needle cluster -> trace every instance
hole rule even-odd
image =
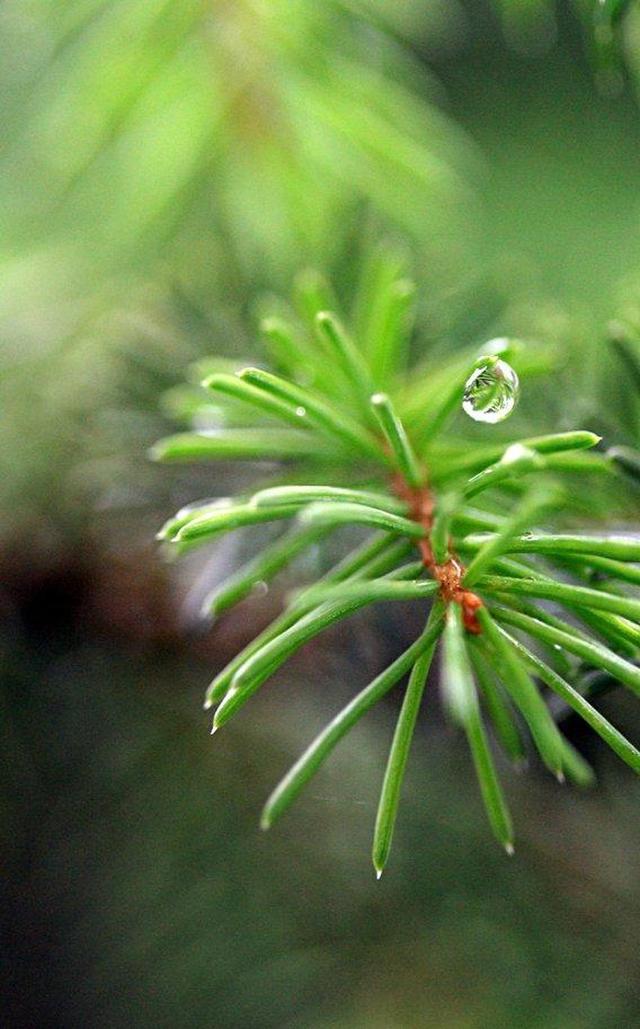
[[[223,727],[296,651],[327,627],[376,602],[413,599],[424,611],[424,631],[350,701],[313,741],[267,799],[262,826],[271,827],[355,723],[390,690],[408,677],[384,775],[374,833],[373,862],[379,876],[388,858],[406,763],[434,654],[441,651],[440,684],[445,711],[466,736],[490,825],[507,852],[513,849],[513,825],[494,760],[494,744],[517,766],[533,748],[552,774],[586,786],[592,779],[591,768],[563,735],[548,702],[551,693],[580,717],[636,772],[640,771],[640,752],[598,711],[585,685],[593,668],[640,694],[640,669],[636,664],[640,642],[640,540],[630,536],[552,531],[548,521],[571,504],[561,482],[567,473],[598,476],[616,475],[615,462],[594,448],[600,438],[586,430],[536,436],[503,443],[468,441],[450,430],[460,410],[464,384],[479,362],[477,348],[440,361],[409,364],[414,289],[384,250],[373,262],[349,333],[335,314],[329,289],[319,276],[306,274],[297,283],[295,308],[261,326],[270,366],[212,372],[202,380],[203,396],[224,418],[215,428],[176,434],[156,444],[154,458],[164,461],[250,460],[276,462],[272,481],[246,496],[204,501],[178,513],[159,532],[166,545],[178,554],[258,522],[282,521],[284,531],[207,597],[206,612],[218,616],[247,596],[258,582],[268,582],[305,550],[345,527],[361,526],[365,539],[314,584],[290,596],[283,612],[218,674],[207,690],[205,708],[214,709],[213,732]],[[545,351],[503,340],[501,357],[515,365],[521,378],[544,369]]]

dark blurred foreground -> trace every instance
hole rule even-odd
[[[193,657],[169,630],[161,639],[133,640],[86,611],[91,581],[72,581],[64,571],[62,580],[39,581],[26,599],[11,597],[11,640],[5,636],[6,678],[3,719],[8,738],[2,788],[5,825],[3,911],[6,953],[5,1024],[16,1026],[337,1026],[346,1027],[633,1026],[638,1019],[640,836],[637,823],[638,783],[589,737],[571,734],[596,765],[600,786],[588,795],[555,784],[535,768],[508,786],[518,831],[517,853],[511,860],[497,848],[485,824],[468,755],[457,736],[442,725],[432,682],[414,749],[392,861],[379,884],[368,860],[375,803],[398,697],[366,719],[283,821],[266,836],[257,827],[260,805],[267,791],[311,736],[402,639],[404,618],[397,610],[354,621],[349,639],[336,633],[303,652],[239,720],[212,741],[200,709],[202,686],[222,655]],[[632,705],[615,696],[606,707],[624,729],[633,727]],[[240,642],[247,624],[227,625]]]

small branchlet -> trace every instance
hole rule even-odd
[[[518,765],[530,746],[557,778],[588,784],[592,773],[561,732],[546,701],[547,689],[580,716],[636,773],[640,771],[640,752],[614,728],[570,679],[584,679],[584,667],[598,669],[640,695],[640,600],[633,592],[640,582],[640,539],[632,536],[551,532],[545,524],[553,508],[571,510],[571,493],[559,481],[570,473],[615,475],[619,466],[637,471],[627,452],[585,454],[600,438],[586,430],[530,437],[503,443],[469,441],[448,426],[476,401],[463,391],[483,363],[476,348],[443,362],[406,368],[408,312],[414,292],[401,267],[394,276],[378,276],[374,267],[377,318],[366,321],[365,341],[348,333],[336,316],[325,311],[326,289],[305,291],[302,321],[269,321],[263,331],[272,341],[273,368],[212,373],[203,381],[203,406],[213,393],[223,412],[229,404],[229,421],[213,433],[184,432],[157,443],[153,457],[164,461],[226,459],[277,460],[281,469],[270,486],[232,501],[207,500],[183,510],[160,530],[165,546],[181,552],[251,524],[283,521],[285,531],[208,596],[205,610],[218,616],[247,595],[258,581],[269,581],[306,549],[347,525],[375,531],[316,583],[290,597],[283,613],[220,672],[207,690],[205,708],[215,708],[213,731],[227,722],[277,669],[311,638],[373,602],[413,599],[425,608],[425,631],[345,707],[309,746],[267,801],[261,823],[266,829],[281,815],[351,727],[404,676],[409,676],[384,776],[374,835],[373,862],[380,876],[389,854],[406,764],[434,652],[442,639],[445,710],[466,735],[490,825],[507,852],[513,852],[513,825],[493,761],[492,740]],[[503,344],[520,377],[545,369],[544,348]],[[501,403],[500,384],[488,392],[483,379],[482,421],[495,421]],[[490,344],[484,364],[490,371],[497,363]],[[372,296],[372,285],[363,283],[363,295]]]

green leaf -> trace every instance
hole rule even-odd
[[[466,729],[467,735],[484,804],[492,828],[496,838],[510,855],[514,853],[513,840],[513,827],[509,810],[501,788],[480,714],[479,707],[473,713]]]
[[[159,460],[237,459],[306,462],[303,469],[281,469],[252,496],[203,502],[169,519],[160,534],[172,556],[221,533],[264,521],[295,518],[293,528],[271,543],[214,590],[206,602],[218,614],[283,569],[303,549],[334,529],[373,526],[382,533],[338,562],[318,583],[294,595],[286,610],[219,673],[208,689],[205,705],[219,704],[213,729],[225,723],[284,662],[317,633],[374,601],[420,601],[432,611],[424,634],[335,718],[274,792],[264,813],[265,826],[285,808],[351,725],[406,672],[411,672],[384,776],[372,853],[378,873],[387,861],[407,759],[437,635],[444,631],[443,692],[445,703],[467,735],[484,802],[496,836],[510,850],[513,830],[485,731],[485,716],[491,719],[499,742],[514,760],[522,760],[521,713],[545,764],[560,778],[565,773],[583,786],[592,781],[592,769],[560,733],[545,702],[546,684],[582,715],[638,771],[639,752],[601,717],[579,690],[584,668],[599,667],[640,694],[640,603],[625,584],[640,584],[640,539],[632,535],[531,532],[550,495],[529,490],[526,476],[550,472],[573,475],[566,514],[575,515],[593,503],[602,515],[616,482],[604,480],[598,493],[585,492],[583,472],[612,476],[621,468],[640,480],[638,454],[625,447],[589,454],[600,437],[585,431],[538,436],[511,443],[483,444],[476,430],[469,438],[435,437],[449,415],[460,409],[465,382],[473,368],[512,353],[517,369],[541,370],[537,348],[514,341],[492,341],[481,358],[476,348],[405,371],[413,289],[403,278],[405,261],[389,249],[371,262],[357,309],[356,340],[329,311],[333,303],[329,286],[316,272],[303,273],[296,282],[296,314],[284,303],[275,306],[285,317],[267,320],[262,327],[267,346],[285,377],[254,367],[233,375],[235,364],[195,365],[191,377],[207,375],[207,391],[174,397],[172,405],[203,426],[201,415],[220,412],[220,431],[182,433],[160,442],[153,453]],[[415,548],[428,537],[436,565],[460,554],[468,564],[462,585],[481,591],[480,635],[465,633],[462,607],[452,602],[444,613],[440,582],[428,576]],[[421,525],[398,485],[418,491],[428,480],[431,526]],[[551,654],[548,667],[505,631],[512,626],[541,643]],[[586,631],[544,609],[549,601],[572,610]],[[325,105],[322,116],[356,124],[346,101],[337,114]],[[487,511],[470,505],[470,499],[491,488]],[[409,147],[389,168],[415,162],[418,152]],[[268,428],[273,417],[285,425]]]
[[[615,478],[615,467],[606,454],[581,452],[563,452],[548,455],[546,459],[547,467],[551,470],[562,473],[574,473],[579,475],[588,474],[594,474],[610,478]]]
[[[371,508],[364,505],[338,502],[330,504],[315,503],[304,509],[299,516],[301,522],[328,525],[355,524],[366,524],[392,533],[404,535],[416,539],[423,538],[425,534],[424,528],[412,520],[378,509]]]
[[[268,506],[283,506],[287,505],[302,506],[318,501],[327,502],[345,502],[365,505],[391,513],[402,515],[406,513],[407,505],[402,501],[389,495],[364,490],[318,485],[298,485],[266,488],[253,495],[250,502],[257,507]]]
[[[632,658],[636,657],[640,643],[640,630],[631,623],[621,617],[602,611],[597,611],[583,606],[573,611],[576,617],[594,633],[598,635],[616,650]],[[503,606],[507,606],[564,631],[569,632],[589,641],[591,637],[574,624],[569,623],[545,609],[540,608],[508,593],[504,594],[497,593],[492,594]],[[565,653],[557,647],[552,647],[558,656]],[[552,644],[546,644],[550,649]]]
[[[435,641],[417,660],[413,666],[396,726],[384,776],[377,812],[372,851],[373,864],[378,878],[380,878],[388,860],[396,821],[402,785],[412,740],[423,694],[435,646]]]
[[[485,576],[481,582],[481,588],[489,592],[520,593],[533,597],[552,600],[569,607],[579,610],[584,606],[611,612],[627,617],[636,621],[640,621],[640,601],[632,598],[615,595],[602,591],[560,582],[549,582],[522,578],[514,579],[497,576]]]
[[[431,430],[445,402],[449,411],[452,396],[461,403],[463,386],[477,357],[477,347],[466,349],[462,354],[457,354],[442,362],[439,367],[430,360],[422,362],[412,369],[411,378],[403,393],[402,402],[399,406],[405,421],[410,427],[414,437],[431,441],[432,435]]]
[[[323,578],[323,582],[336,582],[361,577],[382,575],[394,568],[398,561],[403,559],[412,547],[406,540],[394,540],[385,535],[367,540],[362,546],[351,552],[334,566]],[[205,711],[221,700],[227,691],[235,673],[248,659],[265,645],[296,622],[302,614],[297,608],[286,611],[272,622],[266,629],[252,640],[240,653],[234,657],[214,679],[207,690],[204,703]]]
[[[524,498],[511,515],[500,528],[475,555],[465,573],[463,582],[466,587],[470,587],[475,584],[496,559],[503,553],[508,550],[511,540],[533,523],[543,512],[557,503],[559,494],[557,490],[547,489],[534,492]]]
[[[574,782],[583,787],[591,785],[594,780],[593,772],[588,764],[556,729],[558,745],[558,753],[560,764],[556,772],[558,779],[563,782],[565,772]],[[503,634],[505,639],[508,643],[510,639],[507,634]],[[514,653],[519,653],[516,649]]]
[[[551,454],[594,447],[602,438],[589,431],[578,430],[570,432],[532,437],[488,447],[470,447],[465,443],[464,452],[460,457],[452,459],[448,457],[445,465],[442,470],[437,469],[439,459],[438,450],[433,455],[437,471],[435,477],[439,483],[464,474],[480,470],[499,461],[506,448],[517,444],[540,454]]]
[[[606,641],[614,649],[632,659],[637,657],[640,644],[640,628],[626,619],[619,616],[602,611],[598,611],[588,608],[583,608],[575,610],[575,614],[583,624],[587,626]],[[574,627],[570,626],[568,631],[575,631]]]
[[[175,542],[204,541],[221,534],[243,527],[254,524],[293,517],[297,512],[289,507],[256,508],[249,504],[243,504],[212,510],[192,519],[182,526],[174,537]]]
[[[290,805],[307,782],[319,768],[343,737],[371,707],[385,695],[409,670],[421,656],[433,647],[441,630],[443,611],[439,608],[431,617],[429,627],[409,648],[363,690],[331,721],[306,750],[286,776],[281,781],[268,799],[263,812],[261,824],[264,829],[270,828],[273,823]]]
[[[447,710],[454,722],[465,729],[478,703],[473,676],[466,648],[461,610],[458,604],[450,603],[447,608],[443,638],[442,679],[443,698]]]
[[[482,721],[472,668],[467,649],[460,607],[456,604],[450,604],[447,611],[443,642],[442,685],[446,704],[453,717],[465,730],[471,751],[485,808],[495,836],[509,853],[513,853],[513,831],[510,815],[499,782]]]
[[[630,663],[601,644],[587,641],[568,632],[564,632],[521,613],[505,608],[495,608],[494,613],[499,620],[520,629],[529,635],[553,644],[557,644],[586,661],[609,672],[621,682],[628,686],[635,694],[640,695],[640,669]]]
[[[368,404],[368,399],[374,391],[374,386],[370,371],[362,355],[349,336],[340,322],[335,315],[328,311],[322,311],[317,314],[315,321],[317,332],[319,337],[353,389],[354,396],[363,404]]]
[[[275,317],[264,318],[261,323],[260,328],[267,350],[276,366],[288,374],[294,377],[305,373],[313,379],[317,362],[317,358],[312,349],[302,340],[301,335],[294,330],[282,319]]]
[[[589,562],[591,555],[632,562],[640,561],[640,537],[616,535],[604,536],[569,534],[543,534],[527,533],[509,540],[508,552],[544,554],[553,556],[580,555],[583,562]],[[483,535],[467,536],[463,542],[468,548],[480,547],[490,541],[490,537]]]
[[[568,628],[568,624],[546,610],[513,595],[504,595],[496,593],[492,595],[500,604],[512,607],[516,610],[562,629]],[[550,644],[544,644],[552,655],[555,663],[563,666],[563,673],[572,674],[573,666],[567,654],[561,649],[555,648]],[[585,638],[589,638],[576,626],[571,626],[572,630]]]
[[[368,603],[367,599],[349,599],[321,605],[303,616],[247,658],[235,673],[229,687],[214,716],[213,729],[218,729],[230,719],[277,669],[304,644],[334,623],[347,617]]]
[[[527,672],[520,658],[484,606],[476,611],[476,616],[487,639],[493,647],[500,672],[500,676],[512,699],[526,720],[539,753],[546,766],[559,778],[562,774],[562,738],[543,699]]]
[[[463,508],[458,508],[453,512],[452,523],[457,531],[482,530],[499,531],[505,520],[503,517],[492,512],[482,511],[478,509],[467,506]],[[451,497],[460,495],[451,493],[444,496]]]
[[[306,642],[329,626],[379,598],[366,589],[350,592],[348,583],[336,587],[338,595],[335,601],[317,605],[312,598],[308,603],[304,593],[299,598],[293,609],[296,614],[302,612],[295,622],[283,632],[276,636],[254,653],[236,670],[225,697],[217,711],[214,720],[214,730],[226,721],[272,673]],[[389,574],[390,579],[400,578],[414,574],[415,566],[411,565],[393,569]],[[431,589],[424,593],[431,597],[435,591],[435,584],[428,583]],[[313,608],[307,612],[310,603]]]
[[[276,459],[283,460],[303,458],[328,460],[332,455],[326,444],[306,434],[274,429],[245,429],[241,431],[225,430],[209,435],[192,432],[179,433],[162,439],[151,448],[150,455],[153,460],[161,462],[242,459],[259,461]]]
[[[319,582],[323,583],[338,582],[359,578],[371,578],[387,573],[413,552],[414,547],[411,541],[403,538],[393,538],[386,534],[372,538],[368,538],[361,546],[350,552],[329,571]]]
[[[563,770],[571,781],[581,788],[587,788],[593,786],[596,780],[595,774],[592,767],[572,745],[565,738],[563,750]]]
[[[616,579],[640,586],[640,568],[628,563],[594,555],[590,553],[581,559],[577,555],[567,555],[563,553],[562,557],[570,566],[584,568],[588,563],[588,568],[601,574],[611,579]]]
[[[319,312],[334,308],[335,300],[332,288],[325,276],[314,268],[306,268],[297,274],[294,281],[294,298],[297,309],[300,315],[311,328]]]
[[[431,548],[436,564],[444,564],[449,555],[450,534],[452,522],[455,516],[458,527],[460,527],[461,521],[457,511],[461,499],[457,493],[449,493],[441,496],[436,505],[430,538]],[[479,525],[476,519],[475,526]],[[466,525],[470,524],[467,519]]]
[[[425,570],[421,561],[407,565],[406,570],[413,580],[406,582],[380,578],[363,582],[344,583],[313,586],[303,592],[302,596],[307,603],[321,603],[332,602],[338,599],[361,599],[367,602],[421,600],[430,598],[439,590],[439,584],[433,580],[415,581],[415,575]]]
[[[337,411],[329,404],[312,392],[271,373],[257,368],[246,368],[240,374],[243,380],[290,403],[294,409],[304,410],[307,421],[333,440],[337,440],[348,449],[355,448],[382,463],[387,463],[382,449],[372,436],[360,427],[356,421]]]
[[[467,499],[474,496],[486,489],[494,487],[508,479],[533,472],[547,467],[547,461],[537,452],[517,443],[507,448],[499,461],[473,476],[464,486],[464,494]]]
[[[237,506],[237,502],[228,497],[221,497],[204,500],[188,505],[180,509],[176,514],[166,521],[156,535],[156,539],[170,541],[174,540],[178,532],[191,521],[204,515],[223,509],[228,509]]]
[[[517,485],[517,478],[544,469],[550,471],[611,474],[611,463],[601,456],[581,453],[552,453],[544,455],[518,444],[513,444],[505,452],[501,460],[479,472],[469,480],[464,487],[464,495],[469,498],[486,489],[501,485],[506,488]]]
[[[581,621],[609,641],[614,641],[618,649],[632,657],[636,655],[640,641],[640,630],[624,619],[606,612],[595,611],[583,606],[575,610]],[[561,629],[583,635],[577,627],[570,625],[548,612],[520,600],[516,601],[512,595],[507,594],[506,598],[499,597],[500,601]],[[496,571],[505,572],[510,577],[533,579],[537,582],[554,584],[558,581],[553,579],[539,571],[511,559],[501,558],[496,561]]]
[[[410,314],[415,288],[405,277],[408,263],[406,254],[395,246],[387,244],[376,248],[365,258],[357,295],[357,306],[355,314],[356,334],[369,361],[376,384],[387,384],[404,365],[411,320]]]
[[[229,375],[217,373],[204,379],[201,386],[211,392],[231,397],[246,404],[259,411],[280,419],[300,429],[305,428],[306,416],[306,411],[300,408],[295,408],[290,404],[281,400],[275,395],[253,386],[248,382],[235,375]]]
[[[489,665],[484,658],[478,646],[471,640],[470,655],[478,684],[497,737],[504,751],[514,763],[521,764],[526,757],[521,735],[507,702],[502,695],[498,684]]]
[[[258,555],[239,569],[207,595],[202,607],[202,614],[217,617],[250,594],[258,583],[267,583],[280,571],[293,561],[303,550],[319,541],[329,530],[324,527],[311,526],[303,529],[296,527],[286,533],[273,543],[263,548]]]
[[[414,302],[416,291],[415,284],[407,279],[400,279],[392,285],[386,298],[386,305],[378,310],[380,320],[376,333],[371,342],[370,357],[373,379],[376,384],[384,384],[392,380],[395,374],[404,369],[408,349],[409,339],[414,320]]]
[[[640,774],[640,751],[632,744],[583,696],[559,675],[524,645],[509,634],[507,634],[513,646],[523,657],[534,673],[594,730],[615,753],[637,773]]]
[[[420,486],[424,480],[424,471],[422,470],[407,436],[404,426],[399,418],[389,397],[383,393],[375,393],[371,398],[371,405],[393,454],[398,469],[410,485],[415,488]]]

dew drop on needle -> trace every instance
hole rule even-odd
[[[464,412],[475,421],[490,423],[498,423],[510,415],[515,407],[519,396],[519,379],[513,368],[505,361],[488,356],[485,362],[475,369],[465,384],[462,404]]]

